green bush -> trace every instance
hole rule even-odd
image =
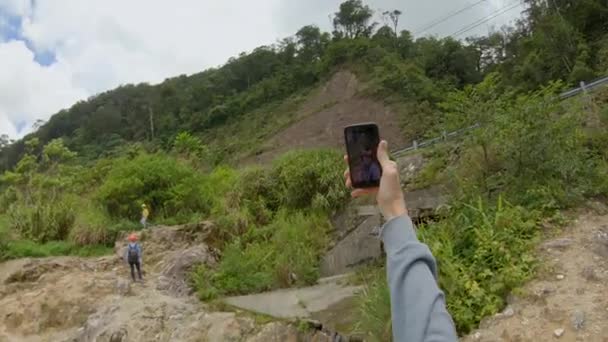
[[[0,248],[0,260],[5,260],[29,257],[45,257],[71,255],[83,257],[90,257],[111,254],[113,250],[112,248],[104,245],[95,245],[79,246],[67,241],[51,241],[44,243],[38,243],[28,240],[15,240],[6,242],[4,249]]]
[[[211,194],[205,194],[206,178],[201,174],[197,173],[195,169],[168,156],[160,154],[144,154],[131,159],[124,158],[116,160],[115,165],[99,189],[97,196],[108,212],[113,218],[138,219],[142,202],[151,206],[152,214],[159,218],[177,217],[181,220],[185,220],[194,213],[209,213],[211,206]]]
[[[329,222],[325,219],[324,215],[282,211],[278,213],[276,219],[268,226],[250,229],[247,233],[229,243],[224,250],[220,263],[216,270],[211,270],[204,266],[199,267],[192,275],[192,281],[201,299],[207,300],[219,295],[231,295],[257,292],[294,285],[307,285],[312,284],[319,278],[318,268],[321,255],[327,246]]]
[[[559,82],[538,91],[519,95],[504,91],[500,78],[495,74],[491,74],[481,83],[449,94],[441,106],[446,112],[446,130],[452,130],[477,123],[482,126],[466,135],[461,155],[456,166],[459,188],[465,193],[493,198],[504,192],[515,204],[548,212],[578,204],[592,189],[589,181],[597,176],[593,174],[593,154],[586,144],[587,140],[582,129],[581,106],[565,104],[555,100],[555,94],[563,87]]]
[[[342,156],[337,152],[329,150],[310,150],[308,151],[293,151],[282,156],[273,163],[271,175],[276,187],[278,201],[281,206],[292,209],[302,209],[309,208],[318,209],[330,212],[339,208],[343,205],[348,197],[348,193],[343,183],[343,177],[344,165]]]
[[[110,244],[114,242],[115,234],[112,233],[110,229],[111,223],[106,214],[99,208],[91,204],[89,205],[82,205],[77,214],[74,226],[70,232],[69,240],[75,244],[81,246],[85,245]]]
[[[236,239],[226,247],[223,253],[222,259],[217,270],[210,270],[206,266],[202,265],[196,269],[191,277],[194,286],[200,299],[205,300],[212,299],[219,295],[245,294],[256,292],[260,292],[271,289],[273,285],[273,267],[272,262],[276,256],[276,251],[269,243],[251,243],[243,247],[238,239]]]
[[[321,215],[297,213],[281,212],[272,224],[267,228],[270,232],[274,232],[272,242],[277,252],[275,263],[275,285],[281,287],[287,287],[293,285],[313,285],[319,277],[319,264],[321,256],[328,244],[328,233],[331,226],[326,218]]]
[[[419,239],[429,246],[438,263],[440,287],[446,295],[448,310],[454,319],[458,331],[463,334],[476,327],[482,318],[496,313],[504,307],[506,296],[513,290],[520,286],[531,276],[535,266],[534,245],[538,236],[538,213],[531,212],[521,207],[509,205],[499,198],[496,207],[488,206],[481,201],[453,205],[445,220],[418,228]],[[386,286],[385,273],[379,272],[374,280],[368,284],[360,296],[360,312],[357,327],[360,332],[368,333],[371,340],[385,341],[390,334],[390,298]]]
[[[446,294],[448,309],[455,321],[459,332],[466,333],[475,327],[483,317],[493,314],[503,308],[506,295],[519,286],[531,275],[534,267],[533,246],[538,236],[538,213],[516,206],[509,205],[499,198],[496,207],[489,207],[480,200],[476,203],[463,203],[452,207],[450,214],[445,220],[419,229],[420,239],[428,245],[438,261],[440,286]]]
[[[67,238],[72,227],[75,221],[75,215],[76,203],[75,199],[69,196],[60,197],[56,196],[46,197],[35,193],[30,201],[20,200],[9,207],[7,214],[10,228],[19,234],[23,238],[42,243],[53,240],[63,240]]]

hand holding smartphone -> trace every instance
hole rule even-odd
[[[349,126],[344,129],[345,140],[352,187],[362,189],[379,187],[382,174],[382,169],[378,161],[377,152],[380,140],[378,126],[373,123],[367,123]]]

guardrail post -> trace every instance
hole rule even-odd
[[[584,81],[581,81],[580,84],[580,89],[584,92],[586,93],[587,91],[586,85]]]
[[[413,146],[414,150],[417,150],[418,148],[418,144],[417,140],[414,140],[413,142]]]
[[[447,140],[447,132],[444,130],[442,133],[442,138],[443,140]]]

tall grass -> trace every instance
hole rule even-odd
[[[82,246],[66,241],[51,241],[44,243],[38,243],[28,240],[13,240],[5,243],[3,249],[0,249],[0,260],[6,260],[29,257],[40,257],[61,256],[68,255],[84,257],[90,257],[111,254],[114,248],[103,245],[90,245]]]

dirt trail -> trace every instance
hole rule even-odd
[[[319,331],[302,333],[292,325],[283,322],[257,323],[252,316],[244,312],[218,312],[195,298],[187,284],[187,274],[195,263],[215,263],[214,249],[206,244],[205,240],[212,227],[207,223],[174,227],[158,227],[143,233],[145,283],[131,283],[128,268],[122,260],[124,241],[117,242],[115,255],[98,258],[84,258],[66,257],[16,260],[0,264],[0,342],[18,341],[33,342],[76,342],[201,341],[329,341],[329,337]]]
[[[462,340],[466,342],[477,341],[483,342],[506,341],[573,341],[608,342],[608,215],[599,215],[585,212],[575,220],[557,237],[546,241],[539,246],[542,259],[539,275],[523,287],[523,291],[518,296],[511,296],[509,305],[502,313],[484,320],[479,329]]]

